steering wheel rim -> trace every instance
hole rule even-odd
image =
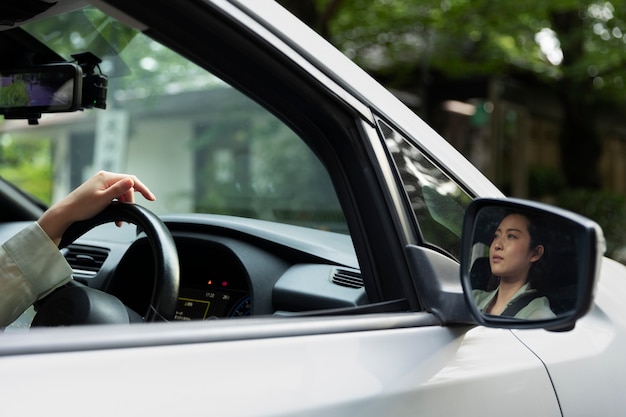
[[[130,203],[124,203],[115,201],[94,217],[83,221],[73,223],[65,232],[59,245],[60,249],[64,248],[93,228],[106,223],[121,221],[134,224],[145,233],[154,256],[155,268],[155,273],[150,304],[144,315],[146,322],[167,321],[172,320],[175,314],[180,282],[180,273],[178,255],[172,235],[159,217],[141,205]]]

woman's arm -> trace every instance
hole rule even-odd
[[[151,191],[140,181],[135,176],[101,171],[82,184],[62,200],[50,207],[35,224],[29,226],[13,237],[0,247],[0,327],[4,327],[13,321],[34,302],[70,280],[72,271],[57,247],[65,231],[72,223],[92,217],[101,211],[114,199],[125,202],[134,202],[134,192],[140,192],[148,201],[156,200]]]

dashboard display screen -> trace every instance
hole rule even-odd
[[[207,289],[206,290],[186,288],[180,288],[179,296],[174,320],[203,320],[217,318],[241,316],[249,314],[249,298],[244,292],[238,291],[230,291]]]

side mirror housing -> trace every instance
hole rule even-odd
[[[500,328],[544,328],[548,330],[560,331],[572,329],[578,319],[588,312],[591,307],[600,264],[606,245],[602,231],[598,224],[589,219],[574,213],[541,203],[517,199],[484,199],[474,200],[466,209],[463,226],[461,261],[461,279],[466,302],[475,320],[481,325]]]

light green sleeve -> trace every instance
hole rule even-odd
[[[549,301],[547,297],[539,297],[534,299],[526,306],[518,312],[515,316],[515,318],[532,320],[551,319],[556,317],[556,316],[550,307]]]
[[[472,293],[474,301],[479,311],[483,312],[491,302],[495,295],[496,291],[473,290]]]
[[[33,223],[11,238],[0,247],[0,327],[4,327],[12,322],[37,300],[46,295],[59,286],[68,282],[71,278],[72,270],[57,247],[37,223]]]

